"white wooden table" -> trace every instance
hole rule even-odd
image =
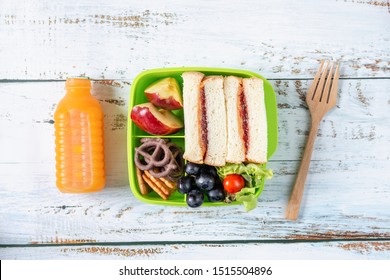
[[[0,1],[0,259],[212,259],[217,258],[240,259],[390,259],[390,7],[388,1],[330,1],[171,1]],[[257,208],[248,214],[240,207],[202,207],[198,209],[149,205],[138,201],[129,190],[126,153],[126,134],[129,93],[132,81],[138,73],[146,69],[176,66],[200,66],[237,68],[258,72],[271,81],[277,95],[279,122],[279,147],[268,166],[274,170],[275,177],[267,182]],[[53,114],[56,104],[64,94],[64,78],[75,75],[85,75],[97,80],[93,85],[93,93],[100,101],[105,113],[105,143],[107,186],[102,192],[82,195],[61,194],[55,186],[55,178]],[[297,222],[285,221],[284,213],[308,133],[309,116],[304,97],[321,59],[338,60],[342,65],[338,105],[322,122],[316,143],[300,216]]]

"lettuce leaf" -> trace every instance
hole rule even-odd
[[[243,203],[244,206],[246,211],[248,212],[256,208],[257,204],[257,199],[255,196],[255,194],[256,188],[254,188],[244,187],[240,192],[236,193],[236,200]]]
[[[259,164],[250,163],[246,165],[244,164],[228,164],[222,167],[217,167],[217,172],[220,178],[222,179],[231,174],[239,174],[244,178],[246,182],[246,186],[241,191],[236,193],[235,196],[236,200],[242,202],[244,206],[246,211],[250,211],[254,209],[257,205],[257,199],[255,195],[256,190],[262,187],[262,179],[271,179],[273,176],[273,171],[270,169],[266,169],[263,165]]]

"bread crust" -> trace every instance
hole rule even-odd
[[[185,127],[185,143],[186,148],[184,153],[183,158],[188,161],[200,164],[202,164],[206,148],[202,143],[201,135],[201,128],[199,124],[201,120],[201,87],[204,74],[199,72],[184,72],[182,76],[184,83],[183,91],[183,95]],[[194,111],[195,120],[190,120],[185,118],[189,118],[189,107],[195,104],[187,104],[189,99],[193,100],[196,103]],[[194,135],[187,133],[191,129],[196,129],[197,133]],[[196,96],[189,96],[193,94],[196,94]],[[194,137],[196,139],[190,139],[190,137]],[[190,82],[190,85],[186,84]],[[194,141],[195,143],[191,142]]]
[[[227,139],[228,151],[226,159],[226,162],[238,164],[242,163],[245,159],[245,145],[243,139],[243,134],[242,117],[240,113],[242,109],[240,103],[240,93],[241,95],[243,90],[242,85],[242,78],[234,76],[229,76],[224,78],[224,89],[225,99],[227,114]],[[230,133],[234,133],[231,127],[229,127],[230,123],[228,122],[229,117],[234,117],[234,121],[237,128],[238,139],[242,140],[238,143],[241,147],[240,149],[234,151],[235,153],[239,153],[242,151],[241,155],[233,156],[231,155],[232,151],[229,148],[229,141],[232,141],[232,138],[228,136]],[[235,93],[234,92],[236,103],[235,105],[237,114],[234,114],[234,116],[228,115],[233,113],[227,111],[229,110],[228,104],[229,100],[228,101],[229,96],[228,96],[226,84],[231,80],[235,80],[238,86]],[[231,145],[230,148],[234,148]]]
[[[226,163],[227,146],[226,117],[225,96],[223,90],[223,86],[224,78],[220,74],[219,76],[208,76],[203,80],[205,99],[203,114],[207,122],[207,139],[206,152],[204,158],[204,163],[213,166],[224,166]]]
[[[248,118],[248,140],[245,159],[246,162],[263,164],[267,162],[267,131],[266,110],[264,100],[264,96],[263,81],[258,78],[253,77],[251,78],[243,78],[243,90],[248,106],[248,115],[250,114],[249,109],[250,105],[255,104],[256,100],[250,100],[250,97],[248,97],[249,86],[258,83],[263,87],[259,89],[260,92],[256,96],[257,100],[261,105],[261,107],[256,109],[256,113],[260,112],[261,118],[256,120],[257,127],[255,127]],[[261,150],[259,154],[255,153],[260,157],[253,157],[249,151],[249,149],[253,149],[253,146],[257,146],[255,147]],[[254,133],[256,129],[261,132],[260,135],[264,136],[260,138],[259,133]],[[253,138],[255,134],[256,134],[254,141]]]

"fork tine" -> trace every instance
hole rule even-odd
[[[322,71],[323,66],[325,61],[323,60],[322,60],[319,68],[309,89],[307,93],[307,97],[311,99],[312,99],[314,92],[318,83],[319,78]]]
[[[322,93],[320,100],[320,102],[324,99],[322,98],[326,98],[327,102],[329,98],[329,92],[331,81],[334,64],[334,62],[333,61],[329,70],[329,72],[326,79],[325,87]]]
[[[333,79],[332,86],[327,99],[327,102],[332,108],[336,103],[338,89],[339,71],[339,64],[337,64],[335,72]]]
[[[319,101],[321,98],[325,81],[328,68],[329,64],[329,62],[328,60],[322,72],[320,80],[316,89],[314,92],[313,97],[312,95],[312,100],[315,101],[319,102]]]

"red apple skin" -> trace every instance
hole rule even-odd
[[[144,91],[145,95],[149,102],[160,108],[167,110],[175,110],[183,108],[182,92],[180,86],[175,78],[171,77],[167,77],[158,80],[149,85]]]
[[[165,99],[161,99],[159,94],[157,93],[155,93],[145,92],[145,95],[149,102],[150,102],[157,106],[168,110],[175,110],[180,109],[184,106],[179,102],[173,97],[171,95],[170,97]]]
[[[157,135],[164,135],[171,134],[176,132],[182,128],[182,126],[172,127],[168,126],[161,121],[152,113],[153,109],[151,111],[150,106],[154,106],[150,104],[143,104],[134,106],[131,112],[131,118],[134,123],[141,129],[150,134]],[[158,112],[156,108],[155,111]]]

